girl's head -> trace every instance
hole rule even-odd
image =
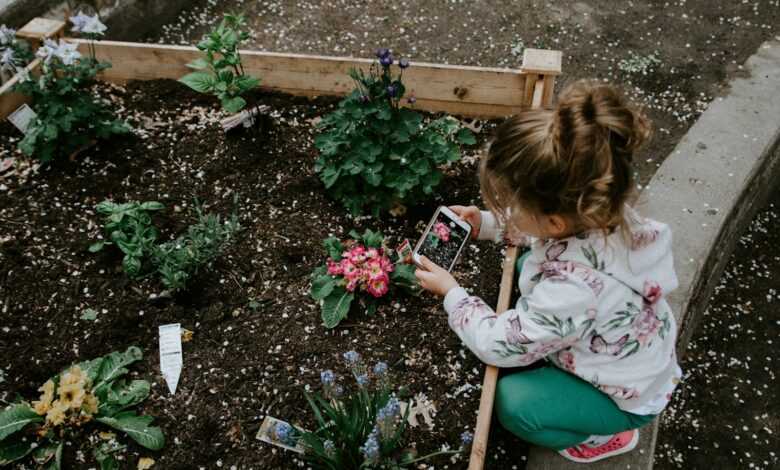
[[[650,123],[644,116],[630,105],[617,89],[611,86],[588,81],[577,81],[562,92],[554,109],[525,111],[509,119],[499,126],[489,150],[481,165],[480,182],[483,197],[489,209],[512,229],[543,238],[560,238],[583,230],[596,229],[609,230],[622,226],[624,219],[624,206],[634,191],[631,163],[634,152],[650,137]]]

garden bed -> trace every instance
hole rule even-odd
[[[168,442],[159,454],[132,446],[125,465],[134,468],[139,456],[153,456],[159,468],[226,467],[295,468],[294,455],[255,441],[255,434],[266,414],[306,426],[313,422],[303,395],[304,387],[319,388],[319,370],[332,368],[342,375],[348,375],[339,358],[345,350],[356,349],[370,362],[387,361],[395,382],[436,402],[435,429],[415,428],[409,438],[421,453],[458,445],[460,433],[473,428],[483,368],[450,331],[439,302],[428,296],[394,298],[371,318],[355,311],[337,329],[324,329],[317,304],[308,297],[309,273],[326,258],[320,242],[330,235],[345,238],[351,229],[379,229],[395,243],[406,237],[414,242],[437,205],[443,203],[478,203],[475,147],[465,150],[463,160],[448,169],[435,201],[411,209],[404,217],[354,220],[344,215],[341,205],[328,199],[313,168],[317,152],[312,143],[315,119],[334,107],[337,98],[311,99],[259,92],[253,98],[270,107],[273,121],[268,127],[223,134],[217,103],[172,81],[130,82],[126,87],[99,85],[96,91],[110,98],[135,130],[133,134],[105,142],[81,154],[76,163],[60,162],[37,171],[26,163],[0,176],[0,287],[2,399],[10,402],[17,394],[30,398],[47,378],[73,362],[138,345],[146,354],[138,374],[153,379],[152,396],[144,405],[144,413],[156,416]],[[87,250],[101,232],[102,220],[94,206],[108,197],[118,201],[161,201],[167,208],[154,218],[166,240],[180,234],[193,219],[195,197],[210,211],[227,215],[236,209],[244,230],[211,270],[200,274],[185,292],[170,298],[154,298],[163,288],[154,277],[132,282],[122,270],[118,249],[93,254]],[[500,281],[501,246],[471,244],[456,269],[458,279],[494,304]],[[176,395],[171,397],[159,372],[157,326],[177,322],[195,334],[184,346],[184,367]],[[490,466],[497,468],[521,467],[525,450],[496,427],[491,437]],[[0,125],[0,158],[19,155],[15,148],[20,136],[7,122]],[[87,308],[99,312],[95,321],[80,319]],[[465,468],[465,457],[448,468]],[[71,447],[64,454],[71,459],[78,455]],[[478,137],[482,144],[490,123]]]

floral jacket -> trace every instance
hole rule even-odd
[[[480,297],[470,296],[461,286],[451,289],[443,300],[450,326],[470,350],[484,362],[499,367],[525,366],[545,357],[557,366],[591,383],[609,396],[624,410],[645,409],[647,404],[653,401],[656,413],[662,410],[681,373],[675,357],[676,324],[674,316],[664,297],[678,285],[672,259],[672,238],[669,226],[652,220],[643,219],[631,211],[630,241],[620,230],[607,236],[599,232],[586,233],[559,240],[535,240],[530,244],[531,253],[524,263],[519,279],[520,297],[515,308],[498,315]],[[484,211],[480,239],[498,239],[501,231],[491,213]],[[666,399],[657,405],[659,394]]]

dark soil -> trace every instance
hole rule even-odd
[[[780,384],[777,374],[777,342],[780,335],[780,317],[777,306],[780,292],[780,257],[776,251],[780,241],[780,191],[768,206],[758,214],[741,238],[707,310],[688,348],[687,354],[681,365],[685,373],[684,381],[661,420],[655,468],[663,470],[680,468],[693,469],[711,468],[713,462],[717,462],[716,468],[741,469],[776,469],[780,467]]]
[[[162,452],[151,452],[131,444],[124,466],[134,469],[139,456],[153,456],[159,468],[298,468],[293,456],[254,439],[263,416],[270,415],[305,426],[313,424],[303,395],[304,387],[319,388],[319,370],[331,368],[346,376],[341,353],[354,348],[370,362],[388,361],[395,383],[426,394],[438,407],[434,430],[414,429],[408,439],[421,453],[459,444],[460,433],[473,428],[483,368],[450,331],[439,302],[428,296],[391,298],[372,319],[356,311],[338,328],[327,331],[321,324],[318,306],[308,297],[309,273],[326,258],[320,242],[330,234],[344,238],[352,228],[381,229],[395,244],[405,237],[415,242],[438,203],[478,203],[474,149],[467,151],[464,160],[448,170],[436,200],[412,209],[402,218],[351,220],[327,195],[313,170],[312,119],[334,106],[334,99],[315,100],[257,93],[257,103],[271,105],[273,122],[265,131],[239,130],[226,136],[218,126],[219,113],[213,100],[193,93],[174,81],[156,81],[102,89],[136,130],[133,135],[102,143],[81,155],[76,163],[61,162],[35,172],[26,164],[0,178],[0,358],[0,398],[8,402],[19,396],[37,400],[41,383],[72,363],[138,344],[146,356],[132,373],[153,382],[152,395],[141,410],[156,417],[168,440]],[[121,269],[121,255],[112,247],[94,255],[86,250],[101,233],[102,221],[93,208],[106,197],[119,201],[160,201],[167,207],[155,220],[165,239],[174,237],[193,221],[195,197],[210,211],[226,215],[236,209],[244,229],[233,246],[183,292],[172,299],[149,299],[163,288],[154,277],[131,282]],[[492,302],[497,297],[501,255],[498,245],[468,245],[454,271],[462,283]],[[184,367],[176,395],[171,397],[159,372],[157,326],[177,322],[195,334],[184,346]],[[497,456],[490,468],[507,468],[524,460],[525,447],[496,429],[491,442]],[[65,453],[69,468],[95,466],[85,439],[68,442]],[[0,155],[14,154],[19,135],[8,123],[0,124]],[[96,322],[79,319],[83,309],[99,311]],[[446,468],[465,468],[463,459]],[[77,460],[77,449],[83,450],[85,461]],[[439,459],[437,469],[449,461]]]

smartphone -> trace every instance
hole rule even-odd
[[[472,228],[467,222],[461,219],[447,207],[442,206],[437,209],[423,234],[417,243],[412,254],[412,260],[420,266],[420,257],[425,256],[434,263],[448,271],[451,271],[459,255],[469,238]]]

